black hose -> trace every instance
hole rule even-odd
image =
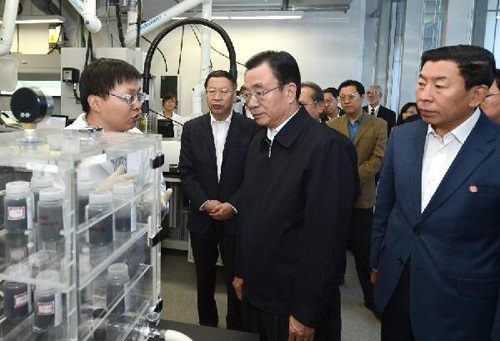
[[[237,76],[236,53],[233,44],[225,30],[219,25],[209,20],[201,18],[187,18],[176,22],[168,26],[156,36],[147,52],[147,53],[144,65],[143,86],[143,91],[148,94],[149,94],[150,79],[152,78],[151,72],[151,64],[154,53],[162,39],[169,33],[175,29],[181,26],[195,24],[206,26],[216,31],[221,37],[225,43],[229,54],[230,68],[229,72],[236,80]],[[149,113],[149,102],[147,99],[142,106],[142,113]]]
[[[119,3],[119,1],[117,1],[115,5],[117,21],[117,25],[119,36],[119,40],[121,47],[125,47],[124,35],[123,32],[121,16],[121,11]]]
[[[136,47],[140,48],[140,39],[141,35],[140,30],[142,19],[142,0],[138,0],[137,9],[137,16],[136,25],[137,29],[136,40]]]

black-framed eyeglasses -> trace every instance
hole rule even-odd
[[[241,94],[240,97],[245,103],[248,103],[251,98],[259,102],[265,99],[266,94],[267,94],[277,89],[282,87],[281,83],[273,88],[266,90],[254,92],[255,93],[250,92],[246,92]]]
[[[132,106],[138,102],[143,103],[146,99],[147,95],[143,92],[138,93],[134,95],[126,94],[117,94],[109,93],[109,95],[116,97],[124,101],[130,106]]]

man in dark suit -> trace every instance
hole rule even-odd
[[[495,63],[492,53],[480,47],[460,45],[440,48],[423,52],[416,94],[417,104],[423,119],[396,128],[391,137],[381,171],[372,235],[371,262],[375,284],[375,301],[382,314],[382,340],[468,340],[486,341],[500,339],[499,293],[500,283],[500,178],[497,173],[500,168],[500,127],[489,119],[478,107],[493,82]]]
[[[382,90],[380,86],[376,84],[372,84],[367,88],[366,95],[367,93],[368,106],[364,106],[363,109],[366,112],[376,117],[381,118],[387,122],[387,135],[389,135],[392,129],[396,123],[396,113],[390,109],[382,106],[380,102],[383,96]]]
[[[350,213],[356,194],[356,175],[345,139],[310,117],[305,109],[299,107],[300,87],[301,81],[299,68],[294,58],[286,52],[266,51],[253,56],[246,64],[244,99],[258,125],[268,128],[256,135],[249,149],[242,194],[242,225],[238,239],[239,253],[237,260],[237,278],[233,281],[239,298],[243,299],[242,307],[244,318],[245,330],[259,332],[263,340],[338,340],[340,329],[334,330],[330,313],[331,298],[334,289],[338,287],[339,273],[347,238],[347,230]]]
[[[198,306],[199,321],[200,325],[217,326],[218,318],[216,303],[214,298],[216,267],[219,248],[223,262],[228,294],[228,313],[226,319],[228,329],[239,329],[241,321],[240,316],[240,305],[232,286],[234,275],[234,261],[239,208],[233,200],[241,186],[248,147],[258,127],[252,120],[232,112],[232,107],[236,94],[236,79],[226,71],[213,71],[208,75],[205,83],[207,102],[210,112],[187,122],[184,126],[181,142],[181,150],[179,164],[182,185],[190,202],[190,211],[188,225],[196,268],[197,280]]]
[[[332,86],[327,88],[323,89],[324,99],[324,106],[323,111],[320,117],[322,122],[322,123],[326,123],[329,119],[334,119],[345,114],[345,111],[341,108],[338,107],[338,90]]]

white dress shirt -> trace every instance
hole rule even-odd
[[[272,129],[268,127],[267,132],[267,137],[270,142],[269,143],[268,157],[271,157],[271,151],[273,142],[275,137],[284,126],[293,118],[300,108],[287,119],[274,129]]]
[[[467,120],[450,132],[446,134],[441,138],[434,130],[431,125],[429,125],[424,149],[422,169],[421,200],[421,212],[424,211],[458,153],[476,124],[480,116],[480,110],[478,108]]]
[[[218,181],[220,181],[221,168],[223,160],[223,155],[224,147],[233,114],[231,113],[224,121],[220,121],[216,120],[212,114],[210,114],[211,118],[212,133],[213,133],[215,149],[216,149],[216,153],[217,173]]]

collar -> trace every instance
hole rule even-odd
[[[443,140],[448,138],[448,136],[453,136],[462,144],[464,144],[469,135],[479,119],[481,111],[477,107],[473,114],[465,121],[457,127],[448,133],[443,136]],[[440,137],[435,131],[429,123],[426,136],[433,135],[437,137]]]
[[[210,113],[210,118],[211,124],[212,124],[216,122],[225,122],[229,124],[230,124],[233,115],[232,111],[231,114],[223,121],[216,120],[214,116],[213,116],[211,112]]]
[[[370,113],[372,108],[373,108],[375,112],[379,112],[378,111],[381,105],[380,102],[376,107],[372,107],[370,104],[368,105],[369,111]]]
[[[361,114],[355,122],[354,120],[354,123],[359,122],[357,123],[361,123],[361,122],[365,116],[365,112],[364,114],[363,110]],[[348,124],[352,125],[351,121],[348,115],[346,114],[345,114]]]
[[[267,131],[267,138],[272,141],[273,141],[275,137],[284,126],[295,116],[300,109],[300,108],[286,120],[280,124],[277,128],[273,129],[268,128]]]
[[[290,148],[295,141],[299,136],[304,129],[311,123],[318,124],[315,120],[312,119],[305,108],[300,107],[298,111],[289,119],[287,124],[283,126],[279,133],[275,136],[274,140],[280,145],[285,148]],[[268,138],[265,136],[264,140]]]

